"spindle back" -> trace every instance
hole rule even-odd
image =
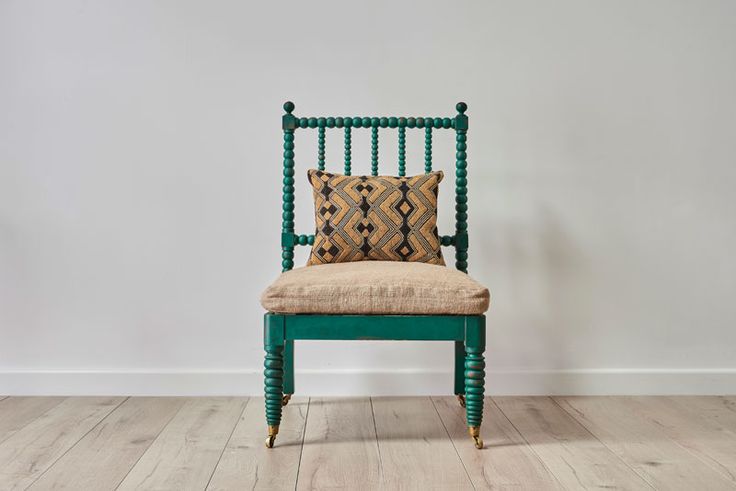
[[[455,246],[456,269],[467,273],[468,244],[467,221],[467,140],[468,118],[465,114],[468,105],[460,101],[456,106],[457,113],[453,118],[427,117],[296,117],[293,113],[295,106],[290,100],[282,106],[286,112],[281,119],[284,136],[282,220],[282,270],[286,271],[293,268],[294,249],[295,245],[313,245],[315,235],[298,235],[294,233],[294,155],[294,132],[298,129],[317,129],[318,146],[317,165],[319,170],[325,170],[325,146],[326,130],[336,128],[344,130],[344,175],[352,175],[352,130],[362,128],[371,129],[371,175],[378,176],[379,164],[379,129],[396,128],[398,135],[398,176],[406,176],[406,129],[424,129],[425,139],[424,172],[432,172],[432,130],[453,129],[456,135],[455,194],[456,223],[454,235],[440,236],[442,246]]]

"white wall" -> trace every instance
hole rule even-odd
[[[469,136],[471,275],[490,286],[495,301],[489,314],[489,391],[496,393],[673,393],[736,392],[736,89],[736,2],[726,1],[423,2],[285,2],[5,1],[0,1],[0,393],[261,393],[261,291],[279,272],[281,140],[281,104],[291,98],[299,115],[453,115],[456,101],[467,100],[471,125]],[[452,391],[450,344],[321,342],[299,344],[297,391],[315,394],[442,393]],[[304,171],[315,163],[315,133],[297,135],[298,233],[312,228]],[[441,232],[451,233],[453,182],[449,178],[442,189]],[[357,172],[370,169],[366,132],[355,135],[354,160]],[[435,163],[453,168],[450,133],[436,136]],[[408,150],[410,172],[422,169],[421,134],[412,132]],[[384,170],[396,153],[394,136],[382,135]],[[328,159],[342,166],[337,132],[328,145]]]

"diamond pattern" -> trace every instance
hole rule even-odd
[[[310,169],[308,176],[314,190],[316,229],[315,238],[308,264],[318,264],[367,260],[400,261],[413,261],[444,265],[436,224],[438,186],[443,177],[442,171],[410,177],[368,176],[347,176]]]

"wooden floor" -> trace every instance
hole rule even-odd
[[[264,447],[265,433],[263,398],[0,397],[0,490],[65,488],[74,490],[143,489],[183,490],[226,489],[597,489],[736,489],[736,397],[487,397],[482,434],[487,448],[477,451],[465,430],[464,413],[454,397],[374,398],[295,398],[287,405],[275,449]]]

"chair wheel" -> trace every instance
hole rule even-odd
[[[274,435],[267,437],[266,441],[265,439],[265,444],[267,448],[273,448],[276,436]]]
[[[282,397],[282,407],[287,405],[289,403],[291,396],[291,394],[287,394]]]
[[[474,442],[476,449],[481,449],[484,447],[484,443],[482,439],[480,437],[476,436],[477,437],[473,437]]]
[[[466,406],[466,404],[465,395],[461,394],[457,394],[457,398],[461,406],[461,407],[465,408]]]

